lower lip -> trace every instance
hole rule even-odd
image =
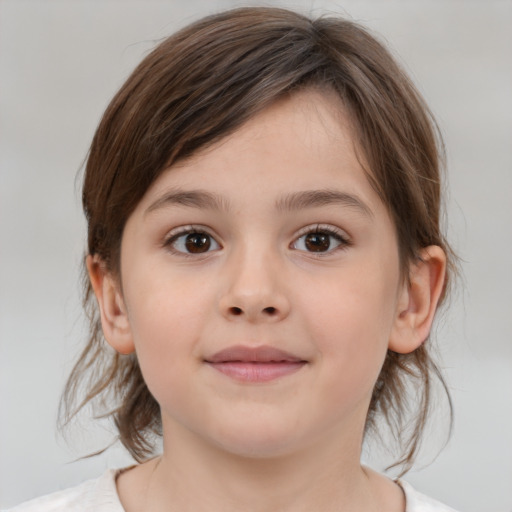
[[[231,362],[213,363],[209,363],[210,366],[225,375],[239,381],[256,383],[259,382],[268,382],[293,374],[302,368],[307,363],[303,362],[292,362],[282,361],[284,362],[265,363]]]

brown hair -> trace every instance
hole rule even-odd
[[[419,249],[433,244],[442,247],[448,255],[448,276],[454,271],[453,255],[440,230],[442,146],[436,125],[422,98],[387,50],[361,26],[345,19],[326,17],[313,20],[288,10],[273,8],[242,8],[207,17],[185,28],[163,41],[141,62],[110,103],[95,134],[87,160],[83,188],[83,204],[88,223],[88,254],[99,256],[114,275],[119,271],[120,245],[126,221],[151,184],[169,166],[232,133],[247,120],[284,95],[304,87],[326,88],[336,92],[353,117],[359,144],[371,183],[387,206],[396,225],[402,269],[406,277],[409,263],[417,258]],[[122,443],[138,461],[153,453],[153,435],[160,435],[160,408],[146,386],[135,355],[120,355],[108,347],[103,338],[97,308],[87,276],[84,281],[84,302],[91,324],[90,338],[69,378],[62,400],[62,416],[66,421],[89,402],[101,404],[105,416],[113,417]],[[445,385],[429,354],[429,342],[410,354],[388,353],[373,393],[367,419],[367,429],[374,427],[379,412],[402,442],[403,454],[397,463],[409,468],[416,454],[431,404],[432,375]],[[416,386],[417,413],[412,415],[412,428],[406,432],[409,404],[406,385],[411,378]],[[77,401],[83,385],[86,398]]]

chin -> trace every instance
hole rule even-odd
[[[260,440],[250,443],[246,440],[243,442],[233,443],[220,443],[216,446],[227,454],[243,459],[258,460],[265,460],[285,457],[294,453],[293,447],[284,442],[271,442]]]
[[[210,431],[209,434],[210,441],[223,451],[238,457],[253,459],[266,459],[280,457],[289,455],[299,449],[299,445],[306,444],[306,436],[300,435],[296,428],[290,425],[278,424],[271,425],[271,423],[259,421],[243,425],[239,424],[234,428],[223,428],[216,431]],[[299,441],[301,437],[303,442]]]

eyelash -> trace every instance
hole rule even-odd
[[[290,245],[290,248],[296,249],[298,242],[304,237],[317,234],[326,235],[330,238],[334,238],[338,245],[331,249],[330,244],[326,251],[312,251],[300,250],[316,257],[324,257],[340,250],[344,250],[348,247],[352,245],[350,240],[344,232],[331,226],[318,224],[315,226],[304,227]],[[209,240],[209,244],[213,243],[217,246],[212,250],[217,250],[223,247],[217,241],[204,227],[191,225],[180,228],[171,232],[165,240],[162,245],[174,254],[184,257],[200,257],[212,252],[209,245],[205,252],[194,253],[183,250],[177,250],[175,247],[176,242],[181,238],[191,234],[203,235],[207,236]]]
[[[199,257],[209,253],[210,251],[195,253],[177,250],[174,246],[179,239],[191,234],[205,235],[220,248],[221,248],[220,244],[216,240],[204,227],[191,225],[189,226],[185,226],[172,231],[165,239],[162,245],[172,253],[184,257]]]
[[[318,225],[305,227],[290,245],[292,247],[298,243],[302,238],[308,235],[319,234],[334,238],[339,244],[331,250],[330,246],[327,251],[302,251],[315,257],[326,257],[338,251],[345,250],[352,245],[350,240],[345,232],[332,226],[327,225],[317,224]]]

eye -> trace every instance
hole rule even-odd
[[[317,227],[313,230],[311,230],[299,237],[292,245],[293,248],[299,250],[312,253],[324,253],[331,252],[338,248],[346,247],[349,243],[347,239],[339,232],[331,228],[325,228]]]
[[[220,245],[218,243],[212,236],[205,232],[197,230],[186,230],[188,231],[178,233],[170,237],[165,244],[167,246],[171,248],[174,252],[189,254],[202,254],[220,249]]]

